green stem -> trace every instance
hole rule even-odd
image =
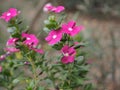
[[[34,89],[32,90],[36,90],[37,86],[36,88],[37,80],[37,76],[36,71],[36,67],[33,61],[30,57],[27,57],[27,58],[31,64],[32,66],[33,73],[34,83]]]

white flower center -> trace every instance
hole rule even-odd
[[[70,31],[74,30],[72,28],[68,28],[69,32]]]
[[[53,39],[55,39],[57,36],[58,35],[53,35]]]
[[[69,56],[69,54],[67,53],[65,53],[64,56]]]
[[[17,39],[13,39],[13,42],[17,41],[15,40]]]
[[[7,16],[10,16],[11,14],[12,13],[7,13]]]
[[[32,39],[28,37],[27,40],[28,40]]]

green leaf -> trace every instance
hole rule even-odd
[[[40,87],[39,86],[37,90],[45,90],[45,88],[41,86]]]
[[[62,46],[63,48],[63,43],[57,43],[59,44],[55,44],[55,45],[51,47],[57,50],[61,50]]]
[[[90,84],[85,85],[84,90],[93,90],[93,86],[90,82]]]
[[[76,61],[80,64],[82,64],[84,61],[84,56],[78,56],[76,59]]]
[[[29,85],[29,87],[33,88],[34,86],[34,81],[31,81]]]
[[[13,84],[17,84],[20,80],[18,79],[14,79],[13,82]]]

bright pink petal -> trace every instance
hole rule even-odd
[[[0,18],[5,20],[7,23],[11,18],[11,16],[6,16],[10,13],[8,12],[4,12]]]
[[[22,37],[26,39],[25,40],[23,43],[29,46],[33,46],[31,47],[36,46],[37,46],[39,42],[39,41],[35,35],[33,34],[22,33]]]
[[[51,10],[53,7],[51,3],[47,3],[43,8],[43,11],[46,12],[51,11]]]
[[[74,57],[76,53],[76,50],[72,47],[67,46],[69,45],[65,45],[61,50],[61,51],[63,54],[64,55],[62,59],[61,58],[62,63],[64,63],[65,64],[74,62]]]
[[[72,56],[75,56],[76,52],[76,50],[72,47],[70,47],[68,51],[68,54]]]
[[[65,8],[62,6],[56,6],[58,7],[52,6],[52,4],[51,3],[47,3],[43,8],[43,11],[48,12],[48,11],[51,12],[59,13],[63,11]]]
[[[74,30],[68,33],[72,36],[75,36],[77,34],[81,31],[79,26],[76,26],[72,29]]]
[[[8,47],[10,48],[5,48],[5,50],[12,53],[17,52],[21,51],[20,50],[14,47]]]
[[[66,56],[62,57],[61,61],[64,65],[65,64],[69,63],[68,58],[69,57],[64,57]]]
[[[51,41],[48,42],[50,43],[48,44],[53,45],[59,42],[62,38],[62,33],[59,34],[55,34],[58,36],[54,39],[53,37]]]
[[[19,39],[17,38],[11,38],[7,41],[6,46],[15,46],[15,42]]]
[[[74,62],[74,56],[69,56],[68,60],[70,64],[71,63]]]
[[[55,30],[51,30],[48,35],[45,39],[46,41],[50,41],[52,38],[52,36],[56,34],[56,31]]]
[[[70,63],[74,62],[74,57],[72,56],[64,56],[63,58],[62,56],[61,62],[64,64]]]
[[[73,27],[74,27],[76,23],[72,20],[66,24],[63,24],[62,27],[63,32],[67,34],[71,35],[71,32],[73,35],[74,31],[73,33]]]
[[[47,41],[48,41],[49,45],[53,45],[59,42],[62,38],[62,34],[61,30],[54,30],[50,31],[49,35],[44,39]]]
[[[11,19],[18,15],[20,11],[16,11],[18,10],[14,8],[10,8],[7,12],[4,12],[0,18],[4,19],[6,22],[10,21]]]
[[[12,18],[13,17],[17,16],[18,12],[17,9],[13,8],[10,8],[8,12],[11,13]]]
[[[80,31],[84,29],[84,27],[82,26],[75,26],[76,24],[72,19],[69,23],[68,21],[68,24],[63,24],[62,27],[63,32],[70,35],[70,36],[74,36],[80,32]]]
[[[76,22],[72,20],[68,22],[68,26],[72,28],[72,27],[76,25]]]
[[[66,45],[60,50],[64,53],[67,53],[69,48],[69,47],[70,46]]]
[[[57,13],[58,13],[62,12],[65,8],[63,6],[59,6],[55,8],[57,9],[55,10],[53,11]]]

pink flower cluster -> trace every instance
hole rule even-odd
[[[58,13],[62,12],[65,8],[62,6],[56,6],[58,7],[52,6],[52,4],[51,3],[47,3],[43,8],[43,11],[48,12],[53,12]]]
[[[2,16],[0,16],[0,18],[6,20],[4,21],[8,22],[13,18],[17,16],[20,12],[19,10],[18,12],[18,10],[14,8],[10,8],[10,9],[2,14]]]
[[[49,44],[49,45],[53,45],[59,42],[60,42],[60,41],[62,38],[63,34],[67,34],[73,37],[73,36],[77,35],[80,31],[84,29],[84,27],[82,26],[76,26],[76,25],[75,21],[72,20],[67,23],[61,25],[63,26],[58,30],[51,30],[48,35],[45,39]],[[62,54],[63,52],[63,58],[62,56],[61,62],[64,64],[66,64],[74,62],[76,53],[76,50],[74,48],[67,45],[65,45],[61,50]]]
[[[27,45],[29,49],[34,50],[34,51],[39,53],[42,54],[45,52],[41,49],[37,49],[36,46],[38,45],[39,41],[34,34],[21,33],[23,34],[21,35],[23,39],[24,37],[25,39],[22,43],[25,45]],[[12,53],[21,51],[19,50],[21,49],[17,49],[16,46],[16,42],[20,40],[17,38],[10,38],[7,42],[6,44],[7,48],[5,48],[6,51]],[[1,56],[1,58],[2,58],[2,57]]]
[[[85,28],[82,26],[76,26],[76,25],[75,21],[72,20],[70,21],[66,24],[62,24],[62,25],[61,29],[57,30],[51,30],[49,34],[45,39],[49,44],[49,45],[53,45],[57,43],[62,39],[62,35],[65,34],[67,34],[71,36],[75,36],[77,34],[82,30]]]

